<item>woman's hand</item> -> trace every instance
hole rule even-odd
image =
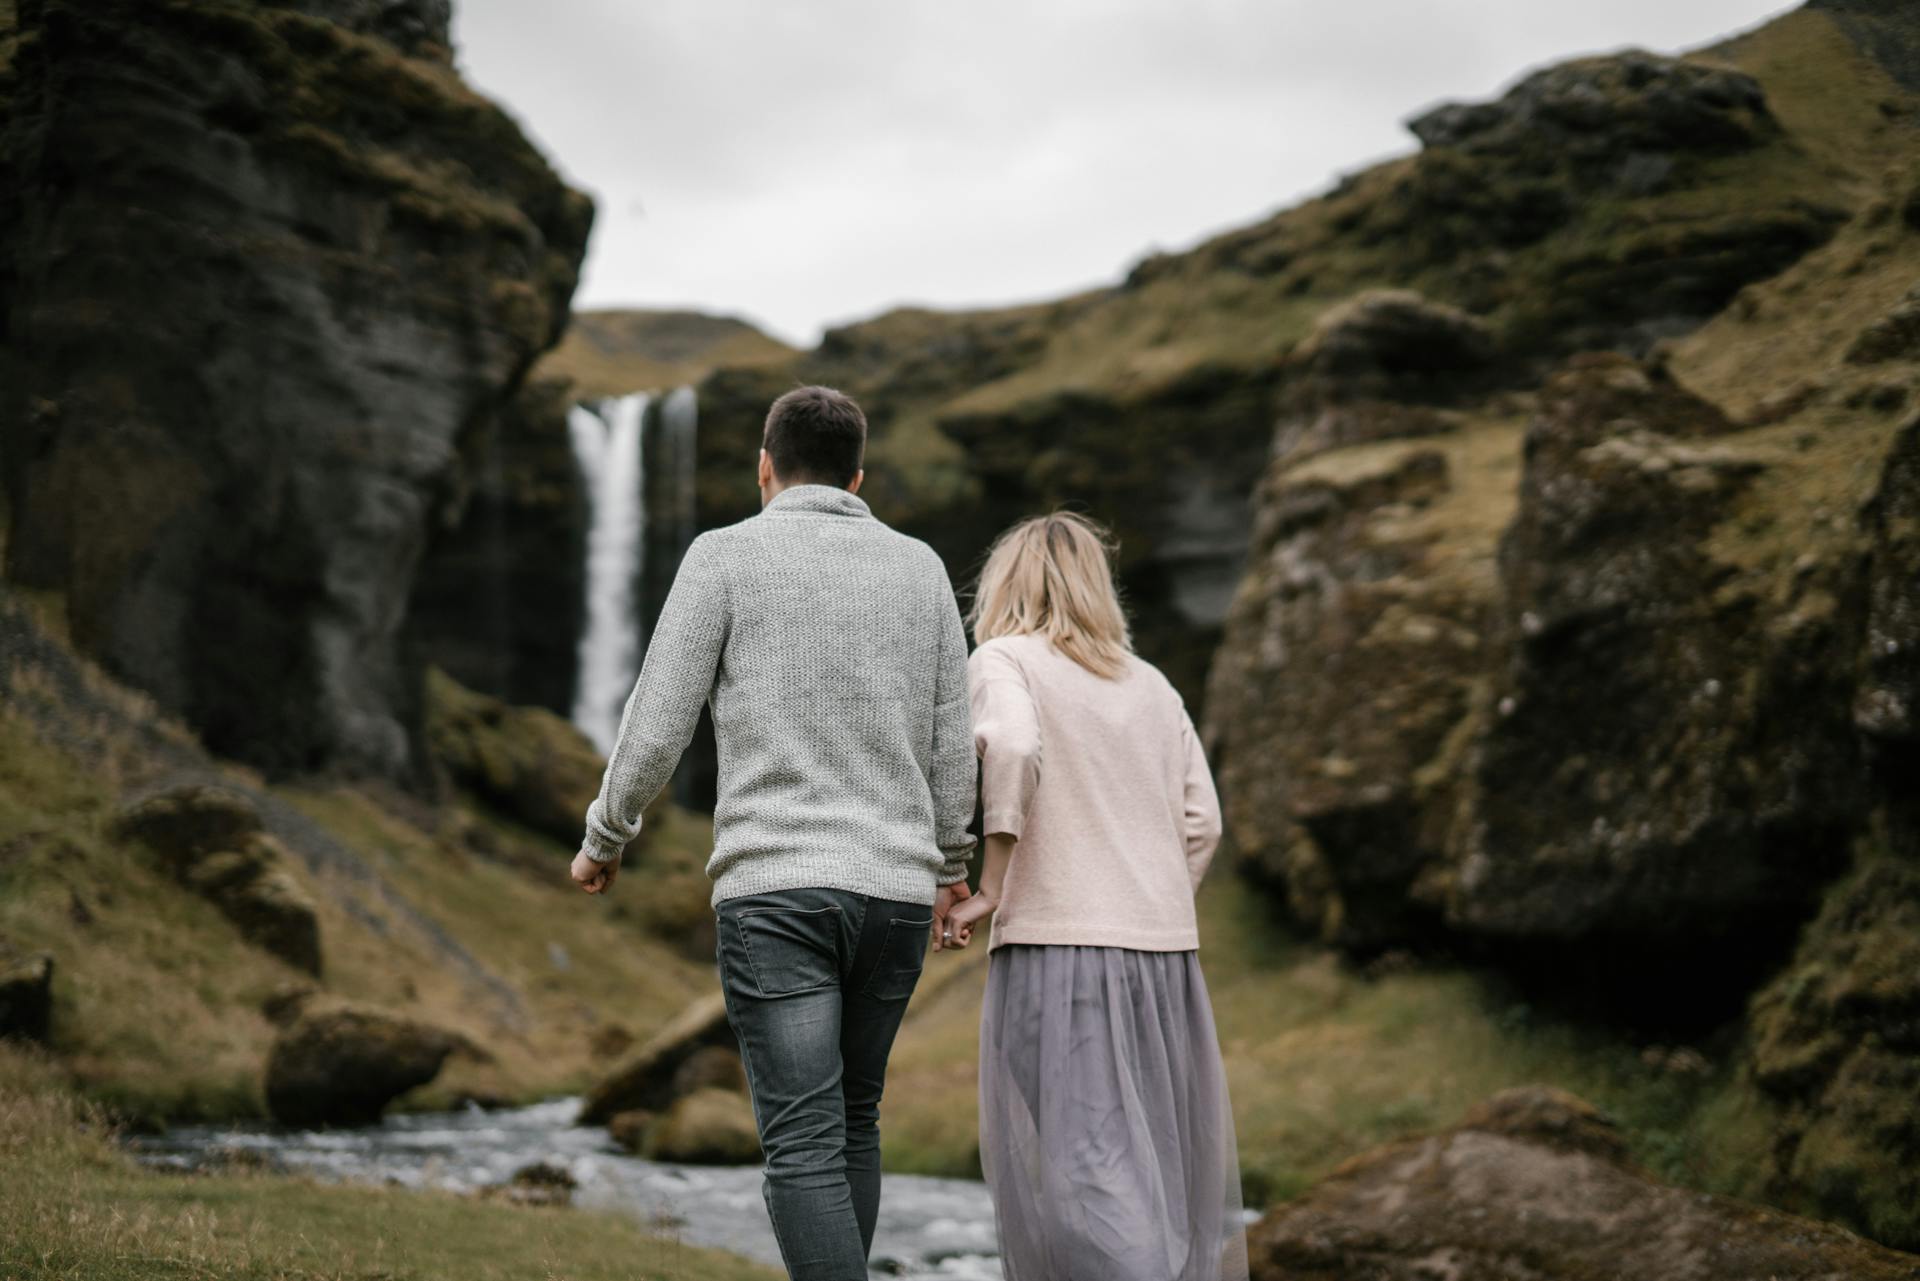
[[[948,913],[947,920],[950,937],[944,942],[947,948],[964,949],[970,941],[974,925],[992,914],[997,907],[997,898],[981,891],[955,907]]]

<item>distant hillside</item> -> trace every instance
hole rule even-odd
[[[717,366],[750,366],[792,357],[794,350],[741,319],[690,311],[622,310],[576,311],[559,345],[536,366],[536,378],[567,378],[577,399],[590,399],[641,390],[662,389],[696,383]]]

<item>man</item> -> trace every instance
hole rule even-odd
[[[711,705],[719,762],[712,876],[721,977],[730,1021],[739,1039],[766,1157],[764,1194],[789,1275],[797,1281],[865,1281],[879,1198],[878,1111],[888,1055],[934,930],[966,891],[975,773],[963,628],[945,566],[926,544],[887,528],[858,497],[867,423],[853,400],[827,387],[801,387],[777,399],[766,421],[757,470],[763,509],[757,516],[697,537],[687,550],[646,652],[571,875],[589,894],[607,892],[648,803],[670,778],[705,703]]]

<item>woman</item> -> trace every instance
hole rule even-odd
[[[1198,962],[1194,894],[1220,837],[1220,811],[1208,768],[1180,696],[1157,669],[1135,655],[1111,575],[1110,540],[1098,526],[1074,514],[1056,514],[1021,522],[998,539],[984,569],[970,619],[978,647],[968,663],[976,746],[980,759],[986,859],[980,892],[953,908],[941,946],[966,947],[979,920],[992,916],[980,1059],[981,1160],[994,1202],[1007,1281],[1211,1281],[1248,1276],[1236,1147],[1213,1016]]]

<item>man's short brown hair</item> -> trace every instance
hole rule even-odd
[[[847,487],[861,469],[867,432],[866,420],[858,404],[844,393],[824,386],[803,386],[783,394],[772,404],[766,422],[762,441],[775,474],[784,485],[816,483]]]

